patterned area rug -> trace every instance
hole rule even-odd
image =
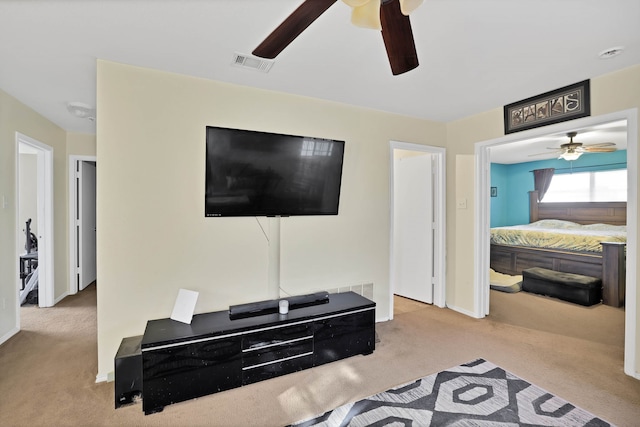
[[[344,405],[315,418],[294,424],[300,426],[451,426],[500,427],[523,426],[611,426],[611,424],[525,381],[497,366],[482,359],[474,361],[440,372],[375,395],[357,402]]]

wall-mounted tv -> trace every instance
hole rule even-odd
[[[307,215],[337,215],[338,211],[345,141],[207,126],[206,131],[206,156],[205,217],[237,216],[284,216]]]

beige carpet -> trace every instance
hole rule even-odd
[[[602,306],[589,309],[523,293],[511,294],[492,293],[492,315],[482,320],[473,319],[446,309],[410,303],[410,307],[397,312],[393,321],[376,324],[380,341],[373,355],[360,356],[233,390],[169,406],[161,413],[143,416],[140,403],[114,410],[113,383],[96,384],[96,330],[95,289],[93,286],[50,309],[25,308],[22,319],[22,331],[0,347],[0,426],[118,425],[123,426],[165,425],[170,426],[280,426],[315,415],[350,401],[357,400],[405,382],[478,358],[484,358],[545,389],[619,426],[636,426],[640,417],[640,382],[625,375],[622,369],[622,333],[623,311]],[[542,304],[543,310],[531,308],[536,304]]]

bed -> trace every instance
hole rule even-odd
[[[624,305],[626,265],[625,260],[626,232],[626,202],[539,203],[537,190],[529,193],[530,211],[530,224],[516,227],[499,227],[491,229],[491,242],[490,265],[492,269],[503,274],[520,275],[524,269],[535,267],[601,278],[603,283],[603,303],[617,307]]]

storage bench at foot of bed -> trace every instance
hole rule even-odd
[[[598,278],[576,274],[560,272],[538,267],[533,267],[522,271],[523,278],[522,289],[525,291],[557,298],[566,301],[586,306],[590,306],[600,303],[602,299],[602,280]]]

